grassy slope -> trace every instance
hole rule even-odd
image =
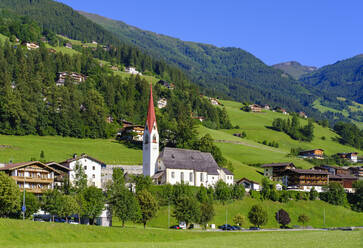
[[[39,223],[27,221],[0,219],[0,241],[1,247],[7,248],[24,247],[30,247],[34,248],[39,247],[88,247],[195,247],[268,247],[273,248],[278,247],[295,248],[298,240],[298,247],[331,247],[329,248],[360,247],[362,244],[362,238],[363,231],[344,232],[340,231],[308,231],[286,232],[203,232],[153,229],[129,228],[122,229],[117,227],[115,228],[46,223]]]
[[[319,99],[318,99],[314,101],[313,106],[316,109],[323,113],[329,111],[335,113],[340,113],[346,117],[349,117],[349,113],[346,109],[342,110],[339,110],[325,106],[321,105],[321,104]],[[354,112],[359,111],[363,111],[363,105],[355,102],[353,102],[353,105],[349,106],[350,110]],[[363,123],[355,120],[351,119],[353,123],[362,129],[363,127]],[[340,99],[345,99],[343,98],[342,98]]]
[[[0,135],[0,145],[8,145],[12,147],[8,148],[0,148],[0,163],[6,163],[10,160],[17,162],[27,161],[32,157],[39,159],[41,149],[45,154],[45,159],[49,161],[61,161],[70,157],[75,153],[79,154],[86,153],[107,163],[112,164],[142,164],[142,151],[137,149],[129,148],[112,140],[102,139],[82,139],[58,137],[20,136],[10,136]]]
[[[277,228],[279,227],[275,219],[275,214],[279,209],[283,208],[289,213],[291,221],[290,226],[295,225],[302,225],[297,222],[299,214],[305,214],[309,216],[310,220],[307,225],[317,228],[330,227],[353,226],[361,226],[363,222],[363,213],[359,213],[340,206],[335,206],[319,200],[315,201],[298,201],[292,200],[287,203],[274,202],[269,200],[261,202],[260,200],[253,199],[249,197],[245,197],[243,200],[234,202],[224,205],[220,204],[216,204],[215,207],[216,214],[214,218],[210,223],[218,225],[225,223],[226,219],[226,208],[227,210],[227,219],[229,224],[233,224],[232,219],[238,212],[246,217],[247,223],[242,226],[246,228],[251,226],[247,218],[248,212],[253,205],[260,204],[268,211],[268,222],[263,228]],[[168,221],[168,207],[162,207],[159,211],[158,216],[150,221],[150,226],[157,227],[167,227]],[[171,225],[177,224],[177,221],[171,216]],[[324,208],[325,210],[325,226],[324,223]],[[172,206],[171,208],[171,214],[173,211]]]
[[[286,157],[292,147],[301,147],[305,149],[321,148],[325,150],[326,154],[331,155],[340,152],[348,152],[356,149],[348,146],[344,146],[332,140],[337,135],[328,128],[324,128],[316,124],[314,132],[316,137],[311,143],[297,141],[292,139],[284,133],[275,131],[266,127],[271,126],[273,119],[278,118],[288,118],[288,116],[278,113],[270,111],[266,111],[262,113],[248,113],[240,110],[241,104],[237,102],[229,101],[222,101],[229,115],[233,125],[238,125],[241,129],[223,130],[211,130],[204,127],[199,127],[200,134],[210,133],[215,140],[223,140],[235,142],[241,142],[244,144],[222,143],[216,143],[221,149],[226,158],[230,160],[234,165],[236,178],[246,177],[252,179],[260,181],[262,177],[257,171],[261,171],[259,168],[248,166],[248,164],[292,161],[298,166],[305,168],[313,167],[310,163],[298,158]],[[280,144],[278,149],[260,144],[263,140],[272,141],[276,141]],[[247,133],[247,138],[243,139],[233,136],[233,133],[241,132],[244,131]],[[305,125],[308,121],[300,119],[301,124]],[[325,135],[326,141],[320,138]]]

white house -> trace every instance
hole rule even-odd
[[[166,98],[162,98],[158,100],[157,105],[159,109],[161,109],[167,106],[167,99]]]
[[[101,168],[105,166],[106,166],[106,164],[98,160],[87,155],[83,155],[79,156],[75,155],[74,157],[65,161],[60,163],[60,164],[65,166],[71,169],[69,173],[69,178],[71,183],[74,183],[76,171],[76,166],[77,164],[83,167],[85,173],[87,177],[88,185],[91,186],[95,186],[98,188],[102,188],[101,177]]]
[[[184,182],[184,183],[195,186],[214,186],[218,180],[222,180],[228,184],[233,184],[234,180],[233,174],[228,170],[224,168],[220,168],[211,154],[194,150],[171,148],[166,147],[159,156],[159,138],[155,114],[152,92],[152,87],[150,84],[150,94],[148,111],[143,140],[143,175],[152,177],[153,181],[159,184],[175,184]]]
[[[142,73],[141,73],[138,71],[137,71],[135,67],[126,67],[125,70],[125,72],[135,75],[142,75]]]
[[[261,190],[261,186],[258,182],[250,180],[246,178],[243,178],[239,180],[235,183],[239,184],[243,184],[243,185],[245,188],[246,192],[248,192],[252,190],[256,191],[260,191]]]

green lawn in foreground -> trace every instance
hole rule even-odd
[[[317,228],[351,226],[361,226],[363,222],[363,213],[356,212],[340,206],[335,206],[319,200],[313,201],[306,201],[302,200],[298,201],[292,200],[286,203],[275,202],[268,200],[262,202],[259,200],[253,199],[249,197],[246,197],[242,200],[233,202],[225,205],[219,204],[215,204],[215,217],[209,224],[213,223],[217,225],[222,225],[226,220],[226,209],[227,211],[227,219],[229,224],[232,224],[232,218],[239,213],[247,217],[251,207],[256,204],[261,204],[268,213],[268,223],[263,227],[268,228],[277,228],[279,227],[275,219],[275,213],[282,208],[289,213],[291,221],[290,226],[295,225],[302,225],[297,222],[299,214],[307,214],[310,218],[308,225]],[[157,217],[152,220],[149,225],[155,227],[166,228],[168,224],[168,207],[162,207],[159,211]],[[171,225],[177,224],[177,221],[173,218],[171,218]],[[242,226],[246,228],[251,226],[247,218],[247,223]],[[325,226],[324,223],[324,208],[325,210]],[[173,210],[171,206],[171,214]]]
[[[41,150],[43,150],[45,154],[45,160],[50,161],[55,161],[59,162],[71,157],[75,153],[79,154],[86,153],[108,164],[142,164],[142,150],[131,148],[119,143],[112,139],[79,139],[66,137],[52,136],[12,136],[0,135],[0,163],[7,163],[11,160],[14,162],[19,162],[28,161],[32,158],[39,159]],[[2,145],[11,146],[8,148],[1,148]]]
[[[141,228],[100,227],[51,223],[40,223],[28,221],[0,219],[0,247],[4,248],[29,247],[33,248],[68,247],[86,248],[91,247],[169,247],[251,247],[258,248],[262,247],[277,248],[315,247],[328,248],[346,248],[361,247],[363,243],[362,237],[363,231],[353,231],[349,232],[337,231],[313,231],[253,232],[206,232],[179,230],[154,229],[148,228],[145,230]]]

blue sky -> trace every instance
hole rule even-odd
[[[94,13],[117,20],[121,20],[131,25],[147,30],[179,38],[183,40],[207,43],[219,46],[230,46],[242,48],[255,55],[269,65],[290,60],[295,60],[306,65],[322,66],[328,64],[363,53],[363,0],[357,0],[223,0],[184,0],[180,1],[166,0],[65,0],[59,0],[77,10]]]

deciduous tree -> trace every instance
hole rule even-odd
[[[259,227],[266,224],[268,219],[267,211],[266,211],[259,205],[253,205],[250,210],[248,214],[249,221],[256,226]]]

